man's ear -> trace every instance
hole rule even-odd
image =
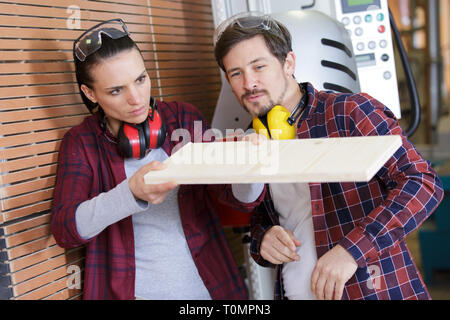
[[[97,103],[97,98],[96,100],[95,95],[92,89],[87,86],[83,84],[82,83],[81,87],[80,87],[85,96],[92,102],[95,103]]]
[[[287,54],[284,66],[284,70],[287,75],[290,76],[294,75],[295,71],[296,58],[294,52],[293,53],[292,51]]]

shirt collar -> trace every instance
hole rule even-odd
[[[307,120],[311,118],[316,105],[316,98],[315,100],[316,91],[312,84],[307,82],[306,82],[298,84],[303,88],[304,93],[305,91],[303,98],[302,96],[302,100],[305,99],[304,102],[305,100],[306,107],[300,118],[300,120],[298,123],[298,127],[300,126],[303,120]]]

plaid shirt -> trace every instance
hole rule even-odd
[[[419,227],[438,205],[443,196],[442,184],[428,162],[423,159],[404,135],[392,112],[379,102],[366,94],[338,94],[314,90],[311,84],[307,84],[308,104],[298,126],[297,134],[299,139],[381,135],[402,135],[403,145],[369,182],[357,183],[310,183],[311,201],[316,251],[319,258],[338,244],[347,249],[357,262],[358,268],[355,274],[346,284],[342,299],[430,299],[429,295],[413,261],[404,239],[411,232]],[[266,231],[274,225],[279,225],[279,218],[267,191],[265,199],[252,217],[251,244],[250,248],[252,256],[259,265],[278,268],[275,292],[275,299],[285,299],[281,271],[282,266],[276,266],[265,260],[259,254],[261,242]]]
[[[60,147],[59,160],[52,212],[51,230],[60,247],[71,248],[87,244],[84,275],[84,299],[135,299],[135,256],[133,227],[131,216],[111,225],[95,237],[87,241],[81,238],[77,231],[75,220],[75,213],[79,204],[113,188],[125,179],[124,160],[119,154],[115,138],[107,131],[101,130],[99,114],[95,114],[86,118],[82,124],[71,129],[65,136]],[[178,199],[181,219],[187,242],[199,274],[213,299],[247,299],[247,293],[218,218],[211,193],[218,195],[221,201],[238,205],[234,199],[230,187],[215,185],[208,186],[200,185],[182,185],[179,190]],[[178,128],[189,129],[192,141],[202,141],[203,133],[207,128],[206,123],[194,106],[186,103],[170,103],[158,102],[158,109],[167,126],[168,136],[163,146],[164,151],[169,155],[178,141],[170,141],[171,133]],[[239,211],[252,211],[257,204],[239,204]],[[201,121],[203,130],[194,130],[194,121]],[[261,194],[259,203],[263,198]]]

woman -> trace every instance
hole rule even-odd
[[[178,186],[174,183],[146,185],[143,177],[149,170],[160,170],[165,167],[161,162],[167,158],[177,142],[170,139],[171,133],[178,128],[188,129],[193,138],[194,121],[202,121],[203,130],[208,129],[205,121],[195,107],[187,103],[154,101],[150,96],[151,85],[141,52],[131,39],[123,21],[117,19],[104,22],[85,32],[74,44],[74,56],[77,79],[83,101],[93,114],[65,135],[61,145],[52,213],[51,231],[60,247],[71,248],[86,244],[86,254],[84,284],[84,299],[134,299],[138,297],[146,299],[246,299],[247,295],[208,192],[214,192],[224,202],[239,204],[240,211],[251,211],[262,197],[250,204],[240,204],[233,198],[230,186]]]

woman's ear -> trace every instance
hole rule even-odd
[[[293,53],[292,51],[287,54],[284,66],[284,70],[287,75],[290,76],[294,75],[295,71],[295,66],[296,58],[294,52]]]
[[[95,94],[92,89],[87,86],[83,84],[82,83],[81,87],[80,87],[85,96],[92,102],[95,103],[97,103],[97,99],[95,98]]]

